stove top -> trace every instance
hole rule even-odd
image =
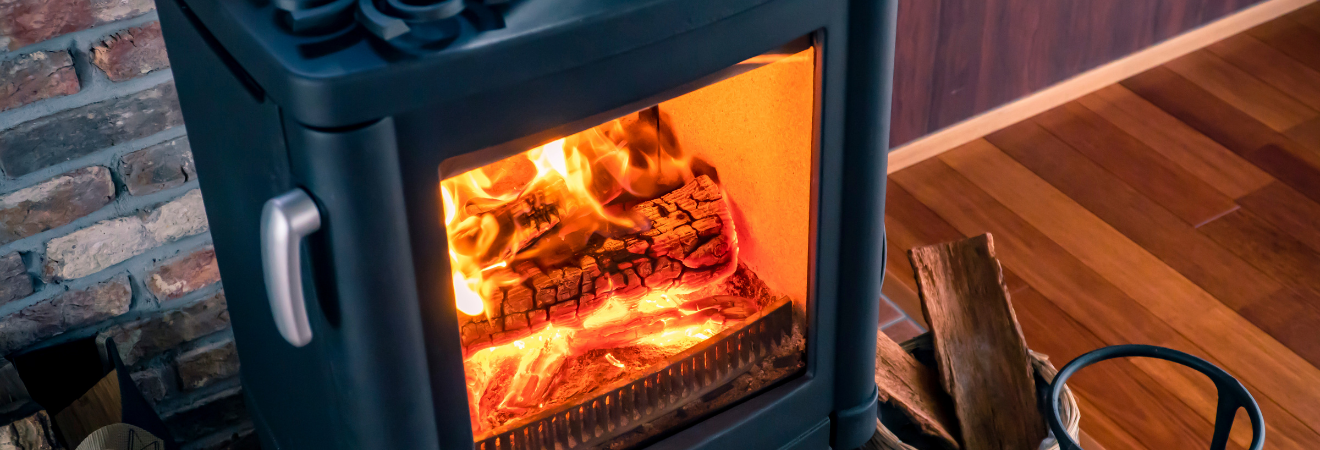
[[[276,0],[272,1],[178,0],[212,36],[212,48],[232,59],[263,93],[287,108],[304,123],[328,128],[367,121],[396,112],[512,86],[614,56],[724,20],[770,0],[684,0],[674,1],[652,0],[442,0]],[[388,96],[384,92],[407,92],[406,96]]]

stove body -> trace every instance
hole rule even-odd
[[[200,179],[240,356],[245,397],[265,449],[332,449],[533,448],[531,441],[477,441],[470,412],[463,356],[470,352],[455,302],[440,186],[442,179],[664,102],[734,75],[730,68],[787,46],[811,58],[809,238],[800,317],[805,345],[803,370],[699,418],[644,440],[652,448],[856,448],[870,436],[875,425],[874,344],[884,257],[883,212],[895,1],[847,0],[523,0],[491,7],[468,1],[464,14],[433,29],[379,15],[382,6],[424,3],[377,0],[317,2],[275,1],[161,0],[158,5]],[[264,272],[260,237],[263,204],[296,188],[314,200],[321,227],[301,241],[298,266],[311,339],[300,347],[290,344],[275,325]]]

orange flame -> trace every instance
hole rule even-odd
[[[476,306],[477,297],[520,281],[491,273],[492,269],[510,267],[516,262],[549,255],[567,255],[593,233],[611,229],[632,229],[643,225],[641,219],[610,203],[624,196],[634,199],[652,199],[693,179],[691,159],[662,141],[654,125],[636,124],[646,119],[644,114],[634,114],[541,146],[490,165],[441,181],[441,193],[445,224],[451,244],[450,256],[458,309],[474,317],[485,309]],[[508,223],[490,212],[513,204],[538,191],[555,197],[559,222],[557,232],[539,239],[524,237],[534,230],[518,230],[518,224]],[[649,151],[638,151],[638,145],[650,147]]]
[[[632,213],[628,206],[658,197],[694,180],[692,159],[678,150],[673,138],[661,124],[658,109],[621,118],[442,181],[440,192],[450,247],[451,274],[457,309],[467,316],[499,317],[500,304],[489,300],[502,289],[526,281],[515,269],[531,262],[539,266],[575,259],[593,235],[613,236],[650,229],[646,219]],[[670,355],[708,339],[739,319],[721,312],[727,309],[752,313],[753,305],[709,305],[682,296],[700,286],[682,286],[626,300],[608,297],[603,305],[570,326],[543,324],[539,331],[468,355],[465,365],[474,430],[482,432],[546,407],[556,389],[567,381],[554,378],[566,364],[601,364],[618,374],[646,370],[646,363],[617,349],[647,345]],[[608,349],[584,363],[573,358]],[[730,236],[734,262],[737,254],[736,236]],[[597,283],[616,283],[612,278]]]

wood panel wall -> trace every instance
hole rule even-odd
[[[1024,96],[1055,83],[1235,12],[1262,0],[900,0],[893,103],[891,146],[895,147]]]

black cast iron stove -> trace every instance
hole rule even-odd
[[[240,356],[248,407],[266,449],[856,448],[875,428],[874,341],[883,258],[883,212],[895,7],[893,0],[159,0],[158,6],[204,195]]]

